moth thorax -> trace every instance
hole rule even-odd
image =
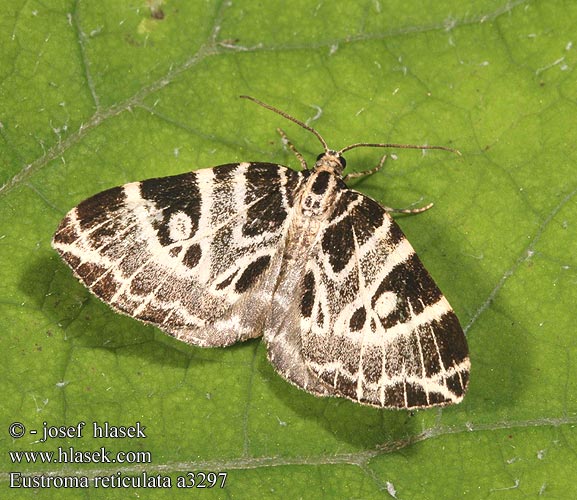
[[[303,215],[311,217],[318,217],[323,215],[332,210],[334,201],[336,196],[336,192],[339,188],[338,183],[338,177],[332,171],[321,169],[314,172],[308,179],[306,188],[304,192],[301,204]]]

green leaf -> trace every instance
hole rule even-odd
[[[575,304],[577,299],[576,64],[577,5],[559,1],[402,2],[378,0],[359,2],[251,2],[78,2],[63,1],[2,2],[0,72],[0,372],[2,403],[0,413],[0,479],[3,498],[33,498],[37,489],[10,489],[11,472],[80,477],[179,476],[198,471],[229,472],[225,487],[203,491],[212,498],[478,498],[575,497],[574,458],[577,399]],[[52,234],[64,213],[88,196],[122,183],[236,161],[277,161],[296,167],[299,163],[282,146],[274,128],[282,126],[310,162],[321,150],[312,134],[239,97],[251,94],[315,126],[335,149],[357,141],[433,144],[459,148],[462,157],[439,151],[399,150],[383,171],[351,185],[391,207],[436,205],[424,214],[397,219],[455,309],[468,334],[472,360],[471,388],[462,405],[413,413],[375,410],[338,399],[318,399],[287,384],[268,364],[264,347],[258,340],[225,349],[206,350],[182,344],[155,329],[115,313],[83,289],[49,246]],[[70,450],[150,453],[150,463],[85,463],[17,463],[9,451]],[[95,488],[92,482],[83,497],[172,498],[180,489]],[[93,422],[118,426],[145,425],[146,438],[93,438]],[[82,437],[57,437],[44,443],[28,432],[44,424],[58,427],[87,422]],[[379,150],[359,148],[346,156],[351,170],[369,169],[379,161]],[[79,490],[53,487],[40,491],[49,497],[78,497]],[[10,437],[9,425],[20,421],[27,432],[22,438]]]

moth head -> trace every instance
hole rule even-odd
[[[333,150],[328,150],[320,154],[319,154],[316,160],[315,168],[320,168],[327,169],[333,171],[336,175],[341,175],[343,171],[346,166],[346,161],[344,157],[340,155],[340,153]]]

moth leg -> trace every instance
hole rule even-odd
[[[356,172],[352,172],[344,176],[343,179],[345,182],[350,179],[362,177],[374,174],[381,169],[384,165],[389,155],[385,154],[381,159],[379,163],[376,167],[364,171]]]
[[[302,155],[291,142],[285,132],[281,129],[277,127],[277,132],[280,134],[283,144],[289,148],[295,155],[299,161],[303,170],[307,170],[309,169],[305,159]]]
[[[400,209],[383,206],[384,210],[387,212],[411,214],[416,214],[421,213],[430,209],[434,204],[435,203],[430,203],[426,205],[425,206],[413,209]]]
[[[350,173],[343,177],[343,180],[346,181],[353,178],[357,178],[367,176],[377,172],[382,169],[389,155],[385,154],[381,159],[378,165],[374,168],[359,172],[354,172]],[[400,209],[383,206],[386,212],[400,213],[411,214],[415,214],[423,212],[429,209],[433,206],[433,202],[427,205],[419,208],[411,209]]]

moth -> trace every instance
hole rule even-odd
[[[317,131],[292,116],[252,97],[243,96],[284,117],[314,134],[324,148],[311,169],[280,129],[284,142],[302,163],[300,172],[275,163],[257,162],[232,163],[182,174],[129,183],[100,193],[82,202],[63,218],[51,243],[87,289],[115,310],[152,325],[189,344],[204,347],[222,347],[263,335],[270,363],[289,382],[316,396],[336,396],[374,407],[416,409],[461,402],[468,387],[470,364],[466,339],[453,310],[424,267],[386,207],[345,185],[348,179],[375,172],[384,164],[386,154],[375,169],[343,175],[346,164],[343,153],[357,147],[387,147],[450,150],[440,146],[358,143],[333,151]],[[421,212],[428,207],[404,212]]]

